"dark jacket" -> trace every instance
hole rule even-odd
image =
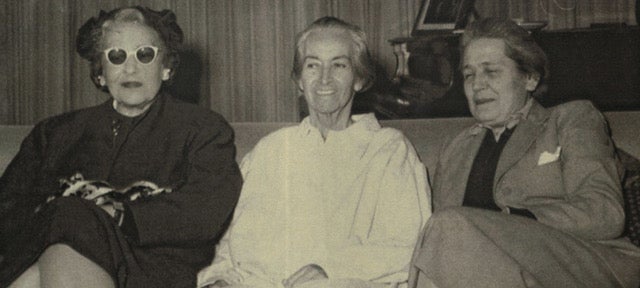
[[[172,99],[169,95],[160,94],[157,100],[144,115],[127,119],[113,110],[111,100],[100,105],[49,118],[37,124],[22,144],[19,152],[0,179],[0,255],[33,216],[35,208],[45,202],[46,198],[59,190],[59,179],[68,178],[76,172],[81,172],[85,179],[107,181],[116,188],[122,188],[136,181],[147,180],[174,191],[170,193],[125,203],[125,214],[122,230],[133,245],[145,249],[150,253],[181,260],[196,269],[209,263],[213,256],[214,241],[220,233],[236,205],[242,182],[242,178],[236,163],[233,131],[223,117],[212,111]]]

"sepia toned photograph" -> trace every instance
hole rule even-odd
[[[640,287],[640,48],[639,0],[448,0],[101,0],[21,0],[0,3],[0,218],[0,288],[72,287],[317,288]]]

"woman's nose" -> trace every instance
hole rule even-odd
[[[478,73],[474,78],[473,80],[472,87],[475,90],[481,90],[485,88],[486,88],[487,82],[487,77],[482,73]]]
[[[133,73],[137,70],[138,66],[137,65],[139,64],[135,58],[134,56],[129,56],[125,61],[123,64],[124,66],[124,71],[127,73]]]
[[[330,68],[323,68],[322,71],[321,77],[321,81],[324,85],[325,84],[330,82],[331,75],[331,71]]]

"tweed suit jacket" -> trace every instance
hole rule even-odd
[[[581,100],[563,104],[547,109],[534,101],[527,117],[519,123],[501,154],[494,179],[493,192],[496,203],[506,213],[508,207],[526,209],[532,212],[539,222],[587,240],[604,240],[618,238],[624,229],[624,214],[620,178],[622,170],[615,155],[615,150],[603,115],[588,101]],[[433,189],[433,205],[436,212],[447,207],[462,205],[468,178],[472,164],[485,135],[489,131],[473,126],[461,132],[444,146],[435,173]]]

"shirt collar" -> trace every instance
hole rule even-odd
[[[374,114],[372,113],[365,114],[351,115],[351,119],[353,122],[350,126],[343,130],[339,131],[331,131],[330,135],[331,134],[339,133],[340,134],[350,133],[354,132],[373,131],[380,129],[381,127]],[[310,117],[306,116],[301,122],[299,126],[299,130],[302,135],[305,136],[312,134],[320,134],[320,130],[312,125],[311,126]]]
[[[492,127],[482,123],[478,123],[473,126],[471,130],[471,135],[478,135],[486,129],[492,132],[496,141],[498,141],[503,132],[507,129],[513,129],[517,125],[523,120],[526,120],[533,104],[533,98],[529,97],[523,107],[509,116],[503,125],[496,127]]]

